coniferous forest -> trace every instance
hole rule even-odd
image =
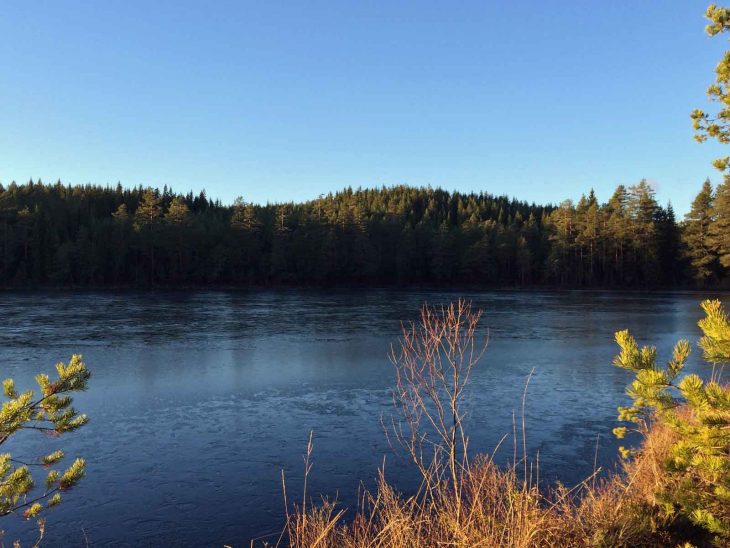
[[[723,183],[715,189],[705,181],[684,220],[677,220],[671,206],[660,206],[649,183],[618,187],[608,201],[600,204],[592,190],[575,203],[567,200],[558,205],[537,205],[487,193],[471,194],[405,186],[347,190],[302,203],[255,205],[238,198],[231,207],[204,195],[179,195],[168,189],[51,185],[32,181],[0,188],[0,285],[6,287],[56,286],[60,287],[222,285],[247,286],[286,285],[338,285],[387,286],[469,284],[484,286],[625,287],[717,286],[725,281],[730,265],[730,185]]]

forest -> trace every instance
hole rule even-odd
[[[344,190],[302,203],[252,204],[239,197],[231,206],[201,194],[178,194],[169,189],[52,184],[32,180],[25,184],[0,185],[0,287],[136,287],[214,285],[239,286],[437,286],[457,284],[491,287],[538,286],[573,288],[720,286],[726,281],[730,267],[730,185],[726,181],[715,188],[706,180],[683,221],[676,220],[671,204],[660,206],[651,185],[644,180],[630,187],[618,186],[608,201],[600,204],[592,190],[575,203],[567,199],[558,205],[540,205],[485,193],[463,193],[405,186]]]

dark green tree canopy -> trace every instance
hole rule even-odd
[[[483,286],[543,285],[571,287],[601,287],[668,286],[692,281],[694,273],[684,273],[683,262],[702,267],[680,251],[680,230],[669,207],[659,205],[649,184],[645,180],[629,188],[619,186],[607,203],[602,204],[592,190],[575,204],[539,205],[484,193],[463,193],[404,186],[345,190],[302,203],[257,205],[238,198],[231,207],[208,199],[205,193],[181,195],[169,189],[50,185],[32,181],[24,185],[12,183],[0,191],[0,286],[282,285],[361,285],[365,286],[473,284]],[[715,279],[700,272],[698,280]]]

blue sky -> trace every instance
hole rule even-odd
[[[693,142],[689,112],[706,104],[704,92],[727,42],[723,37],[709,38],[703,32],[706,2],[681,0],[662,1],[460,2],[334,1],[98,1],[3,1],[0,18],[0,183],[39,178],[53,182],[172,186],[176,191],[202,190],[229,203],[238,195],[255,202],[303,200],[348,186],[427,185],[504,194],[535,202],[557,202],[594,188],[602,201],[608,198],[617,184],[632,184],[644,177],[654,182],[661,202],[670,201],[683,214],[704,178],[720,179],[709,162],[726,151],[718,145]]]

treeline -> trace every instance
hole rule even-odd
[[[730,233],[730,219],[714,211],[730,197],[710,190],[709,211],[698,219],[697,206],[682,226],[676,222],[671,206],[661,207],[646,181],[627,188],[620,185],[607,203],[600,204],[592,191],[574,204],[568,200],[557,206],[542,206],[484,193],[450,193],[439,189],[406,187],[346,190],[303,203],[256,205],[239,199],[231,206],[207,198],[205,193],[181,195],[167,189],[50,185],[33,182],[0,186],[0,285],[6,287],[41,286],[132,286],[217,284],[226,285],[412,285],[475,284],[488,286],[549,285],[568,287],[638,287],[721,282],[730,266],[730,246],[706,239]]]

